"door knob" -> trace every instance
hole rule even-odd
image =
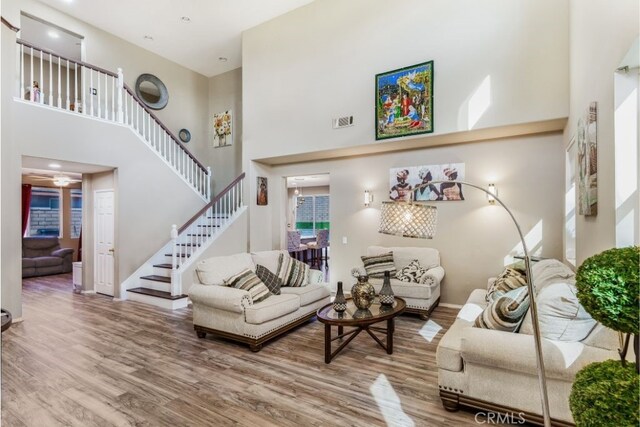
[[[114,253],[114,248],[111,248],[108,250],[110,253]]]

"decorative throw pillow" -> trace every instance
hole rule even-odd
[[[412,261],[406,266],[401,269],[396,273],[395,278],[399,280],[404,282],[408,282],[419,283],[421,278],[423,277],[427,270],[422,267],[417,259]]]
[[[527,287],[519,287],[508,292],[498,297],[491,302],[475,320],[475,327],[489,329],[511,332],[517,332],[528,310],[530,301]]]
[[[278,276],[272,272],[266,267],[262,265],[257,264],[255,273],[260,279],[267,287],[272,294],[276,295],[280,295],[281,293],[280,289],[282,285],[282,282]]]
[[[580,303],[577,297],[577,289],[572,283],[561,282],[548,285],[538,292],[536,297],[538,318],[541,336],[545,338],[557,341],[575,342],[584,340],[591,332],[597,323],[586,311]],[[533,335],[533,328],[530,310],[522,322],[520,333]]]
[[[254,304],[264,300],[272,295],[267,287],[253,271],[246,269],[241,272],[227,278],[224,282],[226,286],[232,287],[248,291]]]
[[[393,252],[389,252],[384,254],[369,256],[361,256],[364,267],[368,276],[374,278],[384,278],[384,271],[389,271],[391,276],[395,276],[396,272],[396,269],[393,258]]]
[[[485,301],[490,302],[510,291],[526,285],[527,283],[525,277],[517,270],[507,267],[497,278],[488,290]]]
[[[279,255],[277,275],[282,282],[282,286],[295,287],[301,287],[308,284],[308,280],[310,268],[308,265],[289,256],[284,254]]]

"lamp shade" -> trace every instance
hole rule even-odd
[[[437,225],[437,207],[418,203],[390,202],[382,202],[381,217],[379,231],[380,233],[405,237],[416,238],[430,239],[435,236]]]

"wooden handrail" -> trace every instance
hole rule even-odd
[[[17,39],[16,42],[26,47],[35,49],[43,53],[51,55],[63,60],[69,61],[71,63],[85,67],[101,73],[106,74],[114,78],[118,78],[118,74],[97,66],[92,65],[85,62],[72,59],[59,54],[53,51],[39,47],[21,39]]]
[[[3,17],[0,16],[0,19],[2,23],[3,24],[11,30],[15,32],[21,31],[20,30],[19,28],[12,25],[8,20]]]
[[[220,192],[206,205],[199,211],[189,220],[177,230],[179,235],[184,231],[199,218],[210,208],[216,203],[236,185],[240,181],[245,178],[245,173],[243,172],[226,187]]]
[[[124,87],[125,89],[155,121],[165,132],[167,132],[172,139],[198,166],[198,167],[206,173],[207,169],[186,147],[175,135],[175,134],[164,125],[152,111],[135,93],[125,82]]]
[[[208,173],[207,169],[187,148],[172,131],[167,128],[151,110],[135,93],[125,82],[124,88],[154,120],[172,139],[198,166],[203,172]],[[77,61],[43,48],[37,46],[21,39],[16,39],[17,43],[29,48],[35,49],[43,53],[52,55],[75,64],[97,71],[115,78],[118,78],[118,74],[100,67],[92,65],[82,61]]]

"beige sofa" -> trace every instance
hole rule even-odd
[[[533,336],[525,333],[512,333],[473,327],[475,319],[487,304],[485,297],[488,292],[484,289],[476,289],[471,294],[452,325],[440,341],[437,350],[438,380],[441,398],[445,408],[453,412],[461,406],[477,410],[499,412],[510,414],[517,420],[525,419],[534,424],[542,424],[540,396],[536,365],[536,355]],[[552,340],[543,338],[543,351],[551,415],[554,425],[563,426],[573,425],[568,399],[576,372],[593,362],[619,358],[617,353],[618,339],[617,333],[597,323],[582,341],[573,342]],[[548,285],[559,281],[533,266],[534,286],[539,290]],[[492,284],[495,279],[490,279],[488,285]]]
[[[440,284],[446,273],[440,263],[439,253],[436,249],[421,247],[391,247],[371,246],[367,248],[367,256],[393,252],[394,263],[397,271],[406,266],[412,261],[417,259],[422,267],[427,269],[425,284],[404,282],[394,278],[391,279],[391,285],[395,295],[404,299],[407,305],[405,312],[418,314],[425,321],[439,303],[440,297]],[[383,279],[379,278],[368,278],[378,294],[382,286]],[[362,262],[358,268],[364,270]]]
[[[197,270],[205,273],[207,284],[201,283],[196,272],[193,285],[188,292],[193,305],[193,318],[194,328],[199,338],[204,338],[207,333],[249,344],[252,351],[259,351],[264,343],[313,318],[318,308],[330,303],[330,290],[327,284],[323,282],[323,273],[317,270],[311,270],[307,285],[299,288],[281,287],[281,295],[273,295],[258,303],[253,304],[248,292],[244,290],[222,286],[224,279],[247,268],[255,272],[255,265],[260,264],[276,274],[278,257],[281,253],[290,256],[286,251],[266,251],[251,254],[243,253],[229,256],[209,258],[198,263]]]

